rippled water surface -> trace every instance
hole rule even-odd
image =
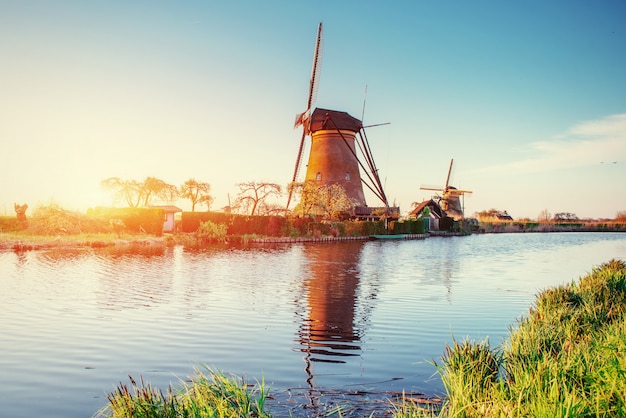
[[[191,253],[180,247],[162,249],[147,247],[133,253],[119,249],[93,250],[58,250],[18,253],[0,251],[0,417],[89,417],[107,404],[106,395],[120,382],[128,383],[128,375],[140,377],[158,387],[176,386],[201,365],[246,377],[250,382],[263,379],[280,401],[288,403],[290,393],[324,390],[348,391],[441,393],[443,388],[430,361],[441,355],[446,343],[467,337],[480,341],[488,336],[492,345],[499,345],[517,319],[527,311],[539,290],[572,281],[612,258],[626,259],[626,234],[603,233],[481,235],[396,242],[371,241],[213,249]]]

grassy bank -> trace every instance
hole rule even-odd
[[[604,221],[555,222],[517,221],[512,220],[510,221],[489,221],[481,222],[477,232],[486,233],[505,233],[528,232],[626,232],[626,223],[623,221],[616,221],[612,220]]]
[[[499,350],[491,350],[487,341],[475,343],[466,341],[447,347],[441,363],[437,365],[447,391],[448,397],[441,411],[430,411],[415,405],[404,405],[406,416],[477,417],[613,417],[626,416],[626,267],[623,261],[613,260],[592,271],[576,283],[542,291],[528,315],[511,330],[510,336]]]
[[[28,232],[10,232],[0,234],[0,250],[28,251],[31,250],[43,250],[55,248],[100,248],[118,246],[130,247],[133,246],[164,245],[175,244],[167,237],[157,237],[147,234],[131,234],[125,233],[121,234],[107,233],[86,233],[66,235],[34,235]]]
[[[162,235],[163,214],[154,210],[142,208],[132,208],[101,210],[96,214],[84,214],[66,210],[54,204],[39,206],[33,210],[33,215],[21,221],[14,217],[0,217],[0,250],[14,250],[19,251],[44,249],[64,247],[88,247],[97,248],[113,246],[146,245],[159,245],[168,243]]]
[[[398,401],[390,400],[383,416],[407,417],[559,417],[626,416],[626,265],[623,261],[613,260],[597,268],[576,282],[541,292],[527,315],[511,328],[510,335],[500,348],[493,350],[487,341],[477,342],[463,341],[447,346],[440,362],[435,363],[447,391],[447,397],[442,404],[408,396]],[[170,388],[165,394],[142,382],[138,386],[131,378],[131,388],[121,384],[109,397],[110,405],[98,414],[102,417],[270,417],[265,408],[269,393],[263,384],[248,385],[240,379],[209,371],[208,377],[200,372],[176,393]],[[338,417],[350,415],[348,410],[338,409],[331,414]]]
[[[129,386],[121,383],[114,392],[108,395],[109,404],[95,416],[97,417],[130,418],[152,417],[157,418],[202,417],[269,417],[265,411],[265,402],[267,395],[263,382],[252,385],[246,384],[243,379],[207,369],[204,371],[198,370],[188,383],[182,382],[182,388],[175,392],[170,386],[165,393],[161,390],[155,388],[141,380],[139,384],[131,377]]]

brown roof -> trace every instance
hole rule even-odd
[[[440,205],[436,202],[434,200],[430,199],[431,200],[426,200],[420,203],[416,208],[411,211],[409,215],[413,215],[415,216],[419,215],[422,211],[427,206],[431,208],[431,213],[433,213],[439,217],[439,218],[443,217],[443,212],[441,209]]]
[[[310,123],[309,131],[314,132],[322,130],[337,130],[335,129],[348,130],[354,132],[358,132],[362,126],[362,122],[359,120],[353,117],[346,112],[317,108],[313,112]]]
[[[151,205],[146,207],[153,208],[158,208],[162,209],[167,213],[171,213],[182,212],[182,209],[172,205]]]

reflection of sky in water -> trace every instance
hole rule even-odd
[[[442,388],[429,361],[440,356],[445,344],[455,338],[488,338],[497,346],[517,317],[524,314],[540,289],[574,280],[611,257],[626,258],[626,235],[622,234],[509,234],[388,242],[379,241],[191,251],[180,248],[147,249],[131,254],[121,251],[84,250],[0,253],[0,278],[3,290],[0,294],[0,368],[3,372],[0,397],[3,413],[16,417],[53,415],[71,417],[90,415],[106,403],[105,394],[131,373],[162,387],[190,374],[198,362],[253,379],[263,378],[275,392],[290,388],[324,388],[435,392]],[[36,405],[32,401],[32,393],[39,393]]]

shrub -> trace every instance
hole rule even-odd
[[[110,232],[108,221],[99,217],[86,215],[76,212],[65,210],[54,204],[38,206],[29,219],[29,223],[28,232],[38,235],[71,235],[85,233],[95,233]]]
[[[387,232],[385,226],[385,222],[381,220],[379,221],[363,221],[353,222],[360,227],[360,231],[359,236],[364,236],[378,234],[384,234]]]
[[[198,370],[188,383],[183,383],[182,389],[176,392],[170,386],[165,393],[140,379],[140,385],[130,376],[130,388],[125,384],[120,383],[114,392],[108,395],[109,405],[98,412],[97,417],[120,418],[124,417],[147,418],[176,417],[257,417],[261,418],[270,416],[263,410],[268,393],[263,382],[250,389],[251,385],[246,384],[243,379],[208,370],[208,375]]]
[[[17,217],[0,216],[0,232],[10,232],[19,231],[23,229]]]
[[[196,236],[198,240],[204,243],[213,242],[224,242],[226,238],[227,228],[225,224],[216,224],[210,221],[207,221],[200,224],[200,226],[196,232]]]

